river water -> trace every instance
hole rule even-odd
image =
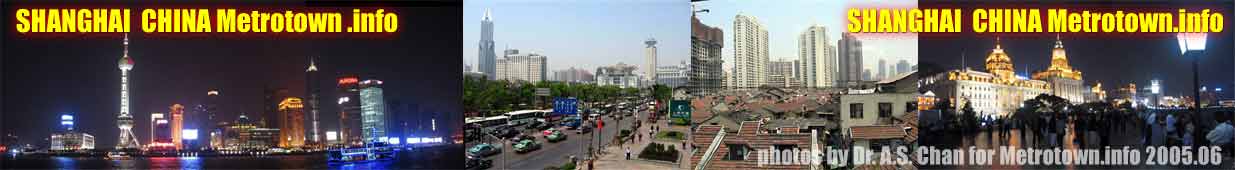
[[[0,163],[0,169],[462,169],[464,164],[463,148],[455,146],[430,149],[426,149],[414,151],[399,151],[397,160],[381,161],[340,165],[329,165],[324,154],[302,155],[252,156],[208,157],[141,157],[125,160],[110,160],[99,157],[26,157],[5,155]]]

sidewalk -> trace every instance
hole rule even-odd
[[[643,133],[643,138],[639,141],[629,140],[623,145],[612,145],[603,149],[609,154],[601,155],[595,163],[595,169],[687,169],[682,166],[682,160],[689,160],[690,153],[688,148],[682,148],[681,142],[677,142],[661,140],[657,140],[647,135],[653,125],[658,126],[664,131],[670,130],[683,132],[689,135],[689,127],[672,127],[668,125],[668,121],[661,120],[654,123],[644,122],[644,125],[632,133]],[[666,145],[673,145],[679,151],[680,157],[678,163],[663,162],[659,161],[643,160],[638,159],[638,153],[652,142],[655,142]],[[629,161],[625,157],[625,151],[626,147],[630,147],[631,155]],[[632,121],[635,119],[626,119],[625,121]]]

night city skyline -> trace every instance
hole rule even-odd
[[[962,32],[958,33],[935,34],[919,37],[920,69],[935,67],[940,70],[963,69],[962,65],[975,70],[984,71],[984,60],[994,47],[996,36],[1001,39],[1003,48],[1011,58],[1016,75],[1027,77],[1050,66],[1052,49],[1057,35],[1060,37],[1072,67],[1084,73],[1084,84],[1092,86],[1095,81],[1100,82],[1108,92],[1132,82],[1139,87],[1147,87],[1153,78],[1163,81],[1163,95],[1192,96],[1192,59],[1181,55],[1175,33],[1121,33],[1101,34],[1079,33],[1017,33],[1011,34]],[[1235,70],[1230,67],[1235,64],[1232,52],[1232,34],[1228,31],[1208,34],[1207,49],[1199,64],[1201,86],[1235,90]],[[1144,7],[1144,3],[1089,2],[1085,3],[1054,4],[1050,3],[1027,5],[1024,8],[1076,8],[1080,7],[1101,8]],[[937,7],[959,8],[966,11],[979,7],[1004,4],[997,2],[980,3],[970,2],[921,2],[922,8]],[[1215,12],[1226,13],[1230,11],[1231,2],[1190,2],[1157,3],[1157,5],[1178,6],[1205,6]],[[968,25],[973,20],[963,19],[961,24]],[[1232,91],[1226,90],[1221,95],[1230,95]],[[1169,11],[1174,8],[1167,7],[1162,9]],[[927,73],[931,70],[920,70]]]
[[[359,75],[361,80],[376,79],[384,81],[385,99],[389,109],[391,132],[400,132],[402,128],[393,128],[404,120],[414,123],[422,117],[427,124],[429,116],[413,117],[409,113],[436,113],[439,135],[452,135],[462,121],[459,95],[461,75],[436,73],[455,73],[462,65],[461,60],[440,60],[457,55],[459,37],[458,8],[400,8],[401,20],[409,25],[397,33],[381,35],[280,37],[180,37],[146,34],[130,34],[129,55],[136,63],[130,74],[131,113],[136,121],[133,130],[142,145],[152,137],[147,134],[151,113],[167,113],[172,104],[194,106],[200,103],[211,89],[219,89],[220,95],[217,121],[234,121],[241,112],[253,117],[263,111],[263,91],[268,88],[286,88],[291,96],[305,98],[305,72],[310,56],[318,57],[316,64],[319,70],[318,85],[321,89],[321,122],[323,131],[337,131],[338,117],[336,79],[340,74],[351,73]],[[22,144],[46,145],[45,139],[56,127],[60,114],[71,112],[78,117],[77,128],[97,137],[99,149],[110,149],[117,141],[116,115],[119,110],[120,73],[115,64],[122,55],[122,34],[112,34],[77,37],[24,37],[8,31],[5,41],[4,48],[2,64],[3,90],[1,132],[17,134]],[[432,23],[448,26],[418,27],[418,23]],[[433,39],[432,44],[413,40]]]
[[[1129,37],[1099,36],[1090,36],[1070,34],[1062,34],[1061,38],[1070,63],[1074,68],[1084,73],[1084,84],[1092,86],[1094,82],[1101,82],[1108,92],[1132,82],[1141,87],[1148,87],[1150,79],[1160,79],[1163,83],[1163,95],[1191,96],[1192,82],[1192,72],[1191,59],[1181,56],[1174,34],[1150,35],[1140,35]],[[976,36],[971,34],[954,37],[922,37],[920,51],[922,68],[928,65],[943,70],[962,69],[962,64],[972,70],[985,71],[984,60],[994,47],[996,35],[986,35]],[[1016,35],[1000,37],[1003,49],[1011,56],[1016,75],[1027,77],[1032,73],[1044,70],[1050,65],[1051,48],[1054,46],[1055,34],[1043,35]],[[1232,88],[1235,71],[1229,67],[1233,61],[1230,52],[1231,41],[1230,34],[1226,32],[1209,34],[1206,54],[1200,63],[1200,77],[1201,85],[1211,88]]]

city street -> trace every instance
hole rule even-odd
[[[595,169],[690,169],[688,161],[691,155],[688,149],[682,146],[682,141],[678,141],[667,139],[658,139],[645,135],[642,140],[634,141],[633,139],[623,146],[614,145],[604,148],[609,154],[600,156],[600,158],[595,164]],[[674,145],[680,154],[678,160],[683,161],[676,164],[666,162],[662,162],[643,160],[639,158],[640,152],[652,142],[669,145]],[[670,126],[668,120],[663,118],[653,123],[646,123],[637,129],[636,132],[645,134],[651,130],[653,125],[660,127],[662,131],[667,131],[690,132],[689,127],[685,126]],[[628,161],[625,157],[625,149],[629,147],[631,153],[631,157]],[[642,112],[641,115],[648,115],[648,112]]]
[[[597,129],[591,133],[575,134],[576,130],[566,130],[566,127],[555,127],[566,133],[568,137],[565,141],[561,141],[556,143],[551,143],[544,139],[543,135],[539,132],[524,131],[523,133],[533,137],[542,144],[541,149],[526,153],[519,154],[514,152],[512,143],[508,142],[504,145],[502,153],[484,158],[493,160],[493,169],[541,169],[551,166],[560,166],[569,161],[571,155],[575,155],[580,159],[584,158],[588,151],[587,146],[596,147],[597,141],[594,137],[598,133],[603,135],[602,143],[607,145],[615,138],[619,130],[614,124],[619,122],[607,116],[603,116],[605,125],[604,129]],[[633,120],[629,117],[625,117],[625,119],[620,121],[622,127],[631,127]],[[480,143],[469,143],[469,147]],[[495,139],[491,141],[500,141]],[[578,165],[582,167],[587,165]]]

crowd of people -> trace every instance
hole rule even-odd
[[[1005,140],[1010,137],[1012,130],[1020,130],[1021,139],[1027,139],[1024,144],[1028,147],[1059,147],[1070,142],[1084,148],[1091,146],[1111,146],[1113,140],[1127,140],[1125,139],[1111,139],[1115,136],[1124,137],[1139,130],[1139,144],[1146,146],[1191,146],[1195,148],[1203,146],[1220,146],[1225,154],[1235,153],[1232,142],[1235,138],[1235,127],[1232,122],[1235,117],[1232,111],[1221,111],[1211,112],[1212,116],[1202,118],[1193,114],[1189,111],[1183,111],[1170,113],[1162,111],[1145,111],[1141,114],[1126,113],[1117,110],[1109,112],[1087,113],[1075,113],[1069,114],[1059,113],[1024,115],[1014,117],[994,117],[987,120],[992,137],[996,135],[1001,139]],[[1068,135],[1075,136],[1067,140]]]

